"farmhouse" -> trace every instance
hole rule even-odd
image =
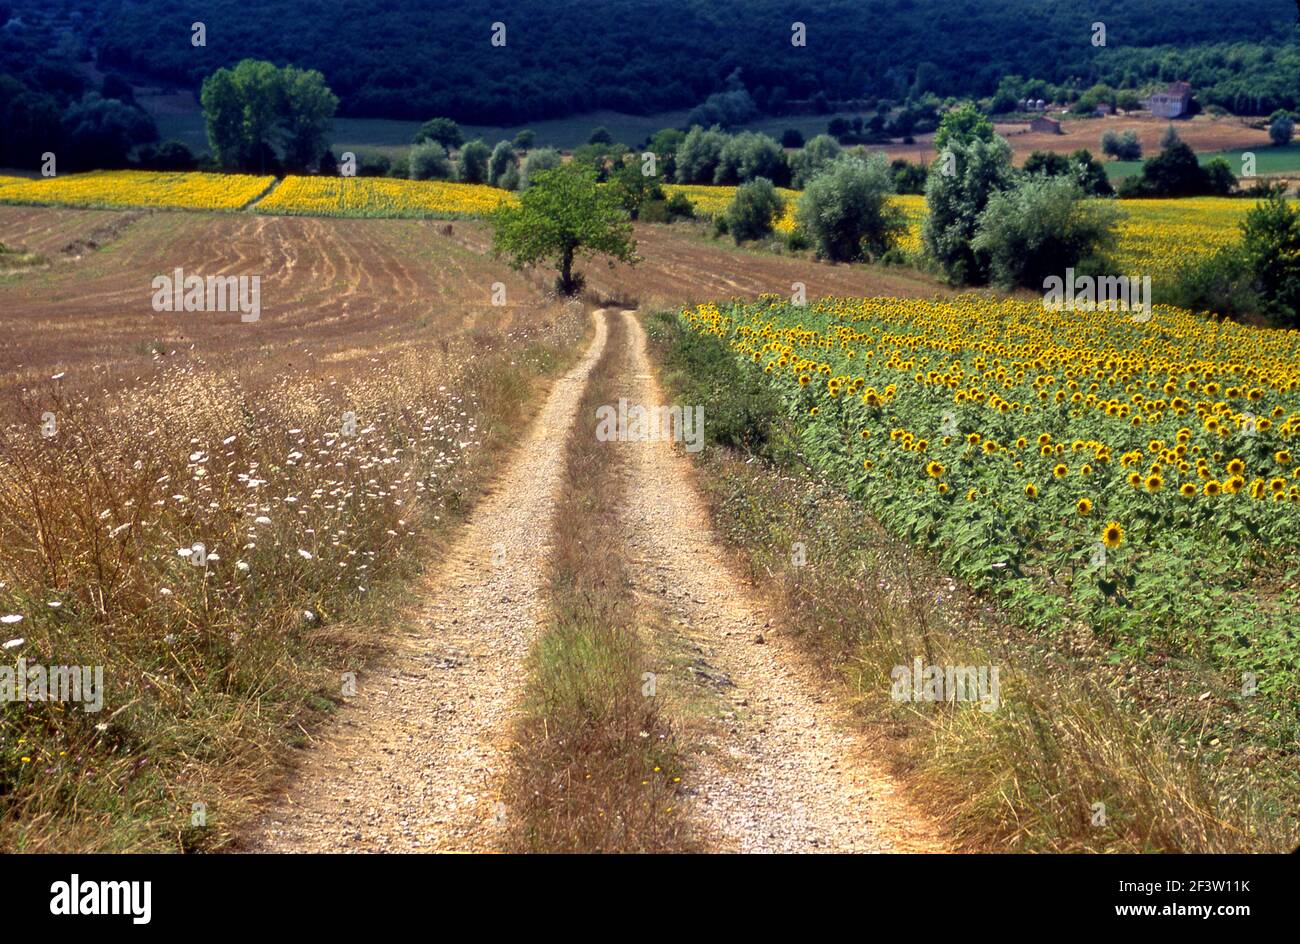
[[[1191,86],[1187,82],[1179,81],[1173,83],[1164,91],[1155,93],[1148,98],[1145,103],[1149,111],[1157,117],[1172,119],[1189,117],[1191,108],[1192,92]]]
[[[1062,134],[1061,123],[1054,119],[1043,116],[1037,116],[1030,121],[1028,129],[1032,132],[1036,132],[1058,134]]]

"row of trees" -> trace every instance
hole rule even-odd
[[[1040,227],[1087,217],[1095,222],[1115,210],[1101,207],[1075,212],[1085,197],[1113,194],[1103,166],[1085,149],[1068,156],[1047,152],[1034,152],[1020,171],[1012,168],[1010,148],[980,112],[969,105],[949,112],[935,135],[935,145],[942,155],[928,171],[916,167],[931,210],[926,229],[927,252],[953,283],[983,282],[992,277],[1016,283],[1025,277],[1024,266],[1037,264],[1021,255],[1022,244],[1011,237],[1009,228],[1028,225],[1045,202],[1069,198],[1070,208],[1065,214],[1045,212],[1039,221]],[[805,177],[795,214],[796,228],[789,240],[791,248],[814,247],[818,256],[839,262],[866,258],[889,259],[905,224],[900,210],[888,198],[900,190],[898,172],[881,155],[842,151],[830,145],[815,146],[816,139],[798,156]],[[767,236],[784,209],[770,180],[761,178],[741,185],[731,206],[715,227],[719,233],[728,231],[737,242]],[[1041,246],[1040,264],[1055,265],[1080,239],[1079,233],[1062,227],[1062,247]],[[998,197],[988,219],[980,219],[995,195],[1015,191],[1016,199]],[[973,244],[982,232],[986,241],[980,249]],[[991,226],[993,216],[1008,225]]]
[[[802,189],[822,171],[848,152],[834,136],[827,134],[815,136],[790,153],[774,138],[758,132],[727,133],[718,127],[706,128],[694,125],[689,132],[665,130],[652,137],[647,146],[664,164],[664,175],[682,184],[736,185],[763,178],[778,186]],[[890,173],[899,192],[920,193],[924,183],[924,170],[900,158],[890,165]]]
[[[1192,148],[1181,139],[1171,124],[1161,139],[1161,152],[1143,163],[1141,173],[1127,178],[1121,183],[1119,196],[1129,198],[1152,197],[1182,197],[1208,195],[1227,196],[1237,187],[1237,180],[1226,159],[1217,156],[1202,166]]]
[[[512,191],[527,188],[537,173],[562,165],[563,159],[559,152],[551,148],[534,149],[521,158],[510,141],[502,140],[490,149],[480,138],[464,143],[453,156],[444,145],[435,140],[425,139],[412,146],[408,154],[406,176],[414,180],[454,180],[464,183],[489,185]]]

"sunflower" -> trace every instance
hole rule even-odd
[[[1145,479],[1145,486],[1148,492],[1158,492],[1163,488],[1164,482],[1163,478],[1157,473],[1153,473]]]
[[[1203,491],[1205,495],[1213,497],[1220,495],[1222,491],[1222,486],[1217,480],[1211,479],[1205,483]]]
[[[1119,522],[1112,521],[1107,524],[1101,533],[1101,541],[1108,548],[1113,549],[1117,548],[1123,543],[1124,533],[1122,526]]]
[[[1076,505],[1076,511],[1081,516],[1086,516],[1090,515],[1093,509],[1093,502],[1089,499],[1085,497],[1079,499]]]
[[[1274,458],[1277,463],[1281,465],[1289,465],[1292,461],[1292,455],[1289,450],[1283,450],[1276,451]]]
[[[1069,469],[1067,465],[1063,463],[1058,463],[1053,469],[1053,476],[1058,479],[1066,477],[1069,473]]]
[[[949,487],[947,483],[943,482],[939,482],[937,486],[938,490],[942,494],[947,494],[949,491]]]
[[[1227,470],[1230,475],[1237,476],[1243,475],[1245,470],[1245,464],[1243,460],[1239,458],[1234,458],[1227,463]]]
[[[936,461],[930,461],[925,467],[926,474],[932,478],[940,478],[946,470],[943,465]]]
[[[1025,484],[1024,491],[1025,495],[1031,499],[1036,499],[1038,496],[1038,488],[1033,482]]]
[[[1137,488],[1141,487],[1143,484],[1143,478],[1140,472],[1131,472],[1128,477],[1128,482],[1132,487]]]
[[[1198,492],[1198,490],[1195,484],[1190,482],[1182,484],[1179,489],[1179,494],[1185,498],[1194,498]]]

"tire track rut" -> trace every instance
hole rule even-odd
[[[933,825],[900,797],[896,783],[874,760],[868,742],[828,684],[790,638],[783,637],[743,583],[728,568],[724,551],[711,534],[707,510],[693,486],[689,461],[664,440],[633,444],[627,522],[634,588],[648,606],[661,606],[672,614],[687,642],[701,653],[711,668],[709,673],[730,704],[722,710],[696,759],[694,813],[723,850],[747,852],[833,852],[944,851],[946,847]],[[644,331],[633,313],[624,311],[633,357],[629,402],[652,407],[665,403],[646,353]]]

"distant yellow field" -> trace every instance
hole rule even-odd
[[[714,218],[722,214],[733,199],[737,188],[733,186],[691,185],[670,184],[663,187],[666,195],[670,197],[678,193],[684,194],[698,213],[705,217]],[[777,193],[783,202],[783,215],[774,226],[778,232],[789,233],[794,229],[794,209],[801,192],[784,188],[777,188]]]
[[[1210,254],[1241,238],[1239,224],[1257,201],[1246,199],[1216,197],[1118,201],[1127,218],[1120,226],[1120,258],[1122,267],[1129,274],[1151,275],[1155,279],[1170,273],[1186,263]]]
[[[486,215],[503,202],[514,203],[518,199],[513,193],[488,186],[437,181],[413,181],[385,178],[349,178],[290,176],[284,179],[274,191],[257,204],[256,211],[265,213],[361,217],[433,217],[456,218]]]
[[[145,207],[226,210],[241,209],[269,187],[275,177],[191,172],[175,173],[124,170],[120,171],[101,171],[32,180],[14,178],[0,188],[0,203],[28,203],[83,207]]]

